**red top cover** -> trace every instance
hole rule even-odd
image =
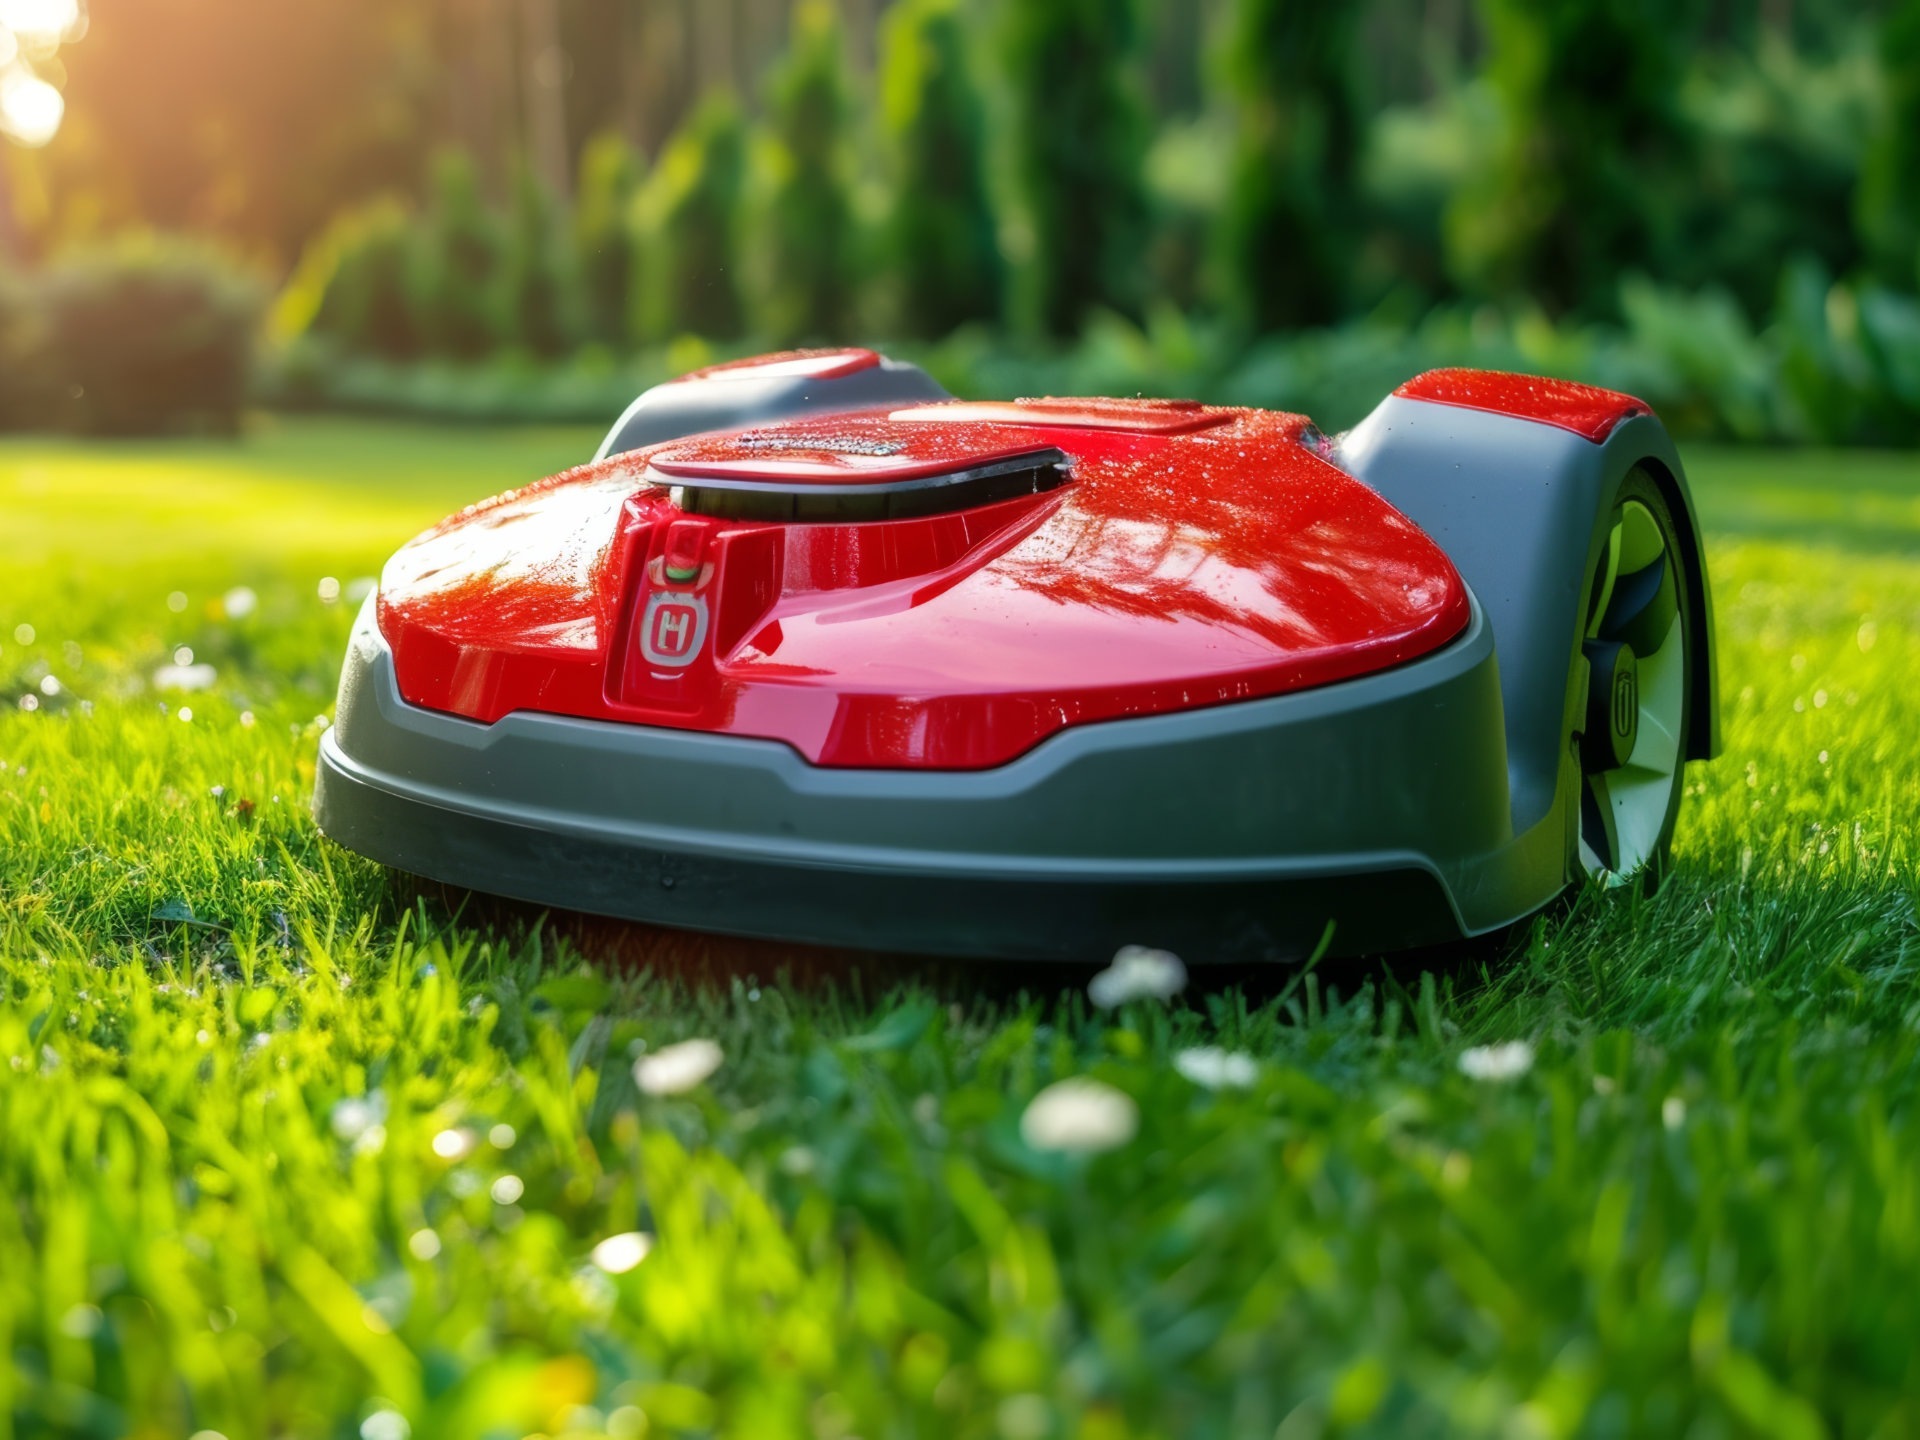
[[[1502,372],[1459,368],[1444,368],[1426,372],[1396,388],[1394,395],[1533,420],[1565,429],[1595,443],[1601,443],[1622,420],[1651,411],[1649,405],[1633,396],[1568,381]]]
[[[817,765],[967,769],[1001,765],[1068,725],[1272,696],[1384,669],[1439,648],[1465,628],[1470,604],[1464,584],[1436,544],[1384,500],[1304,444],[1305,419],[1263,411],[1179,409],[1208,423],[1175,431],[1080,424],[1056,409],[952,406],[954,419],[872,413],[795,422],[613,457],[471,508],[410,543],[387,565],[377,603],[405,699],[488,723],[518,709],[783,740]],[[856,523],[777,523],[681,514],[668,499],[673,470],[791,481],[798,491],[823,478],[937,464],[959,469],[1051,448],[1067,455],[1072,477],[1056,488],[951,513]]]

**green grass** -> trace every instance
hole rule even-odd
[[[1229,988],[1200,978],[1179,1003],[1092,1012],[1076,976],[851,968],[582,927],[559,933],[509,909],[457,914],[317,839],[306,810],[314,750],[352,608],[319,600],[323,576],[347,585],[447,508],[584,454],[592,437],[283,422],[238,445],[0,445],[0,1350],[0,1435],[356,1436],[483,1436],[1162,1437],[1363,1435],[1892,1437],[1920,1432],[1920,979],[1912,815],[1920,805],[1920,456],[1706,453],[1695,456],[1719,611],[1729,753],[1691,776],[1673,881],[1654,900],[1582,897],[1496,950]],[[1136,1137],[1092,1158],[1033,1151],[1019,1121],[1035,1092],[1064,1076],[1097,1076],[1137,1102]],[[718,1040],[726,1061],[707,1084],[675,1098],[637,1092],[632,1058],[694,1035]],[[1202,1044],[1257,1059],[1250,1088],[1208,1092],[1176,1072],[1173,1055]],[[1466,1047],[1518,1038],[1536,1048],[1530,1071],[1503,1083],[1461,1073]],[[211,691],[159,696],[148,679],[182,645],[219,673]],[[655,1237],[641,1265],[611,1276],[589,1259],[597,1241],[633,1230]],[[219,600],[235,584],[257,591],[258,611],[230,621]]]

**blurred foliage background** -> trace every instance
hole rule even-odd
[[[352,0],[302,7],[208,0],[0,0],[0,404],[0,423],[113,431],[232,428],[245,404],[374,409],[474,419],[605,420],[641,385],[688,365],[755,347],[862,340],[904,349],[956,388],[983,393],[1153,390],[1309,410],[1328,425],[1348,424],[1411,371],[1462,362],[1572,375],[1644,394],[1684,433],[1758,441],[1920,443],[1920,0],[1377,0],[1339,6],[1280,0]]]

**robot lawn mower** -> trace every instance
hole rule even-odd
[[[1718,751],[1713,635],[1699,535],[1679,458],[1662,424],[1634,398],[1563,382],[1475,371],[1434,371],[1405,384],[1350,433],[1329,439],[1302,416],[1166,400],[954,401],[915,367],[850,350],[783,354],[705,370],[646,392],[620,418],[592,463],[466,509],[399,550],[358,618],[320,760],[314,811],[327,836],[400,871],[546,905],[702,930],[874,949],[1025,958],[1104,959],[1122,942],[1166,946],[1194,961],[1299,959],[1333,926],[1334,953],[1373,952],[1481,934],[1530,914],[1575,882],[1654,877],[1666,861],[1687,762]]]

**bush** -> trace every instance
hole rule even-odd
[[[1166,394],[1307,413],[1329,432],[1355,424],[1398,384],[1426,368],[1459,365],[1560,376],[1636,394],[1652,404],[1677,436],[1763,443],[1883,444],[1920,442],[1920,300],[1870,285],[1835,284],[1815,263],[1796,262],[1770,325],[1756,332],[1727,291],[1676,291],[1635,277],[1622,287],[1623,324],[1556,325],[1537,309],[1504,316],[1484,307],[1440,307],[1412,326],[1386,316],[1248,341],[1228,320],[1195,321],[1172,307],[1155,307],[1142,325],[1110,312],[1094,312],[1080,340],[1070,345],[1011,344],[983,327],[964,327],[938,342],[888,347],[925,366],[956,395],[987,397],[1042,394]],[[608,425],[638,390],[667,377],[750,349],[681,342],[644,348],[616,364],[601,351],[548,367],[506,355],[480,365],[393,365],[303,345],[287,353],[275,376],[275,402],[471,421],[586,421]]]
[[[1236,0],[1229,10],[1218,67],[1233,108],[1234,146],[1230,180],[1219,221],[1216,289],[1227,311],[1254,332],[1332,322],[1346,313],[1354,236],[1361,230],[1356,184],[1363,126],[1353,78],[1353,33],[1359,19],[1357,6],[1300,4],[1294,0]]]
[[[502,293],[498,305],[504,336],[512,343],[548,360],[569,353],[581,337],[575,259],[551,197],[529,166],[516,166],[512,208],[501,272]]]
[[[43,320],[43,369],[59,402],[58,419],[85,434],[128,435],[187,430],[232,433],[237,429],[247,396],[254,337],[261,310],[259,290],[231,260],[196,243],[140,236],[63,260],[43,273],[38,288]]]
[[[1902,0],[1891,7],[1883,23],[1879,48],[1885,89],[1884,108],[1878,132],[1867,151],[1856,207],[1861,237],[1883,280],[1905,287],[1915,285],[1920,257],[1920,166],[1920,0]]]
[[[744,330],[738,276],[740,198],[745,155],[745,127],[737,104],[723,93],[705,99],[685,126],[670,140],[637,206],[643,235],[644,278],[641,333],[650,339],[690,333],[721,342],[737,338]]]
[[[778,345],[843,339],[848,331],[855,277],[854,226],[846,135],[849,107],[841,31],[827,0],[808,0],[795,11],[793,45],[769,84],[770,127],[760,150],[768,181],[754,228],[759,264],[759,332]]]
[[[22,277],[0,268],[0,430],[20,429],[45,420],[50,400],[45,359],[44,319]]]
[[[893,310],[901,333],[924,337],[944,336],[966,322],[997,320],[1002,305],[1003,267],[987,185],[983,106],[968,60],[965,30],[957,0],[903,0],[886,15],[881,32],[882,119],[890,152],[892,200],[885,233],[886,270],[894,279]]]
[[[415,359],[425,348],[411,288],[415,274],[416,222],[402,205],[388,199],[342,215],[306,249],[274,308],[270,330],[276,340],[287,341],[306,335],[324,337],[354,352],[396,360]]]
[[[509,333],[500,303],[505,241],[499,221],[485,204],[472,160],[461,152],[448,152],[439,157],[433,169],[432,198],[412,254],[410,290],[426,347],[435,355],[459,360],[486,357]]]
[[[1143,175],[1147,124],[1136,55],[1138,0],[1025,0],[1005,8],[1001,63],[1014,101],[1013,165],[1022,215],[1021,309],[1024,320],[1050,335],[1073,335],[1092,310],[1106,308],[1134,315],[1142,306],[1148,224]]]
[[[633,336],[632,317],[638,294],[637,243],[630,213],[643,176],[640,158],[621,135],[609,132],[590,141],[583,152],[573,220],[573,242],[580,270],[582,332],[588,341],[611,348],[624,348]]]
[[[1611,314],[1622,274],[1653,268],[1672,247],[1663,231],[1682,213],[1696,183],[1688,168],[1694,137],[1679,107],[1691,9],[1654,0],[1566,0],[1547,6],[1528,0],[1481,0],[1491,50],[1485,77],[1503,112],[1503,142],[1453,197],[1448,214],[1448,250],[1454,276],[1469,293],[1525,297],[1555,313]]]

